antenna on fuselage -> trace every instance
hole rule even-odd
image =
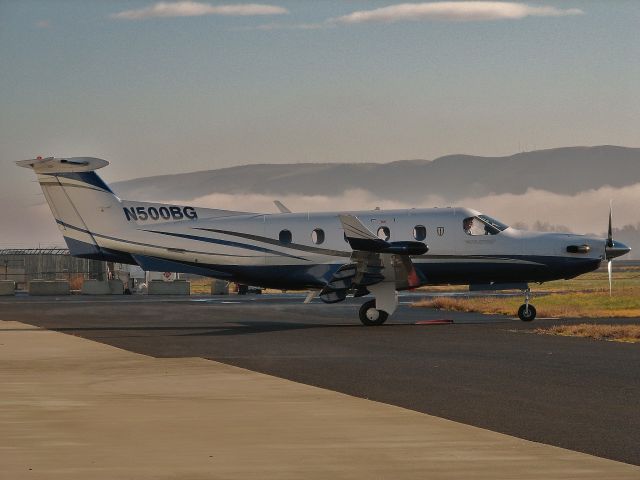
[[[292,213],[292,211],[286,207],[283,203],[278,200],[274,200],[273,202],[281,213]]]

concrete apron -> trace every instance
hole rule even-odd
[[[0,462],[3,478],[92,479],[235,478],[284,479],[314,478],[519,479],[595,479],[640,478],[639,467],[532,442],[396,407],[297,383],[199,358],[162,359],[144,356],[69,335],[43,330],[17,322],[0,321]]]

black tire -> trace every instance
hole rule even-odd
[[[384,324],[388,317],[388,313],[382,310],[376,310],[375,307],[375,300],[371,300],[366,302],[360,307],[359,314],[360,321],[366,326],[378,326]],[[377,318],[372,319],[367,316],[367,312],[371,309],[374,309],[378,314]]]
[[[533,305],[529,305],[528,308],[528,313],[527,311],[527,307],[524,303],[523,305],[521,305],[518,311],[518,317],[523,321],[528,322],[533,321],[536,317],[536,313],[537,313],[535,308]]]

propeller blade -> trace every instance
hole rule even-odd
[[[607,242],[607,246],[611,247],[613,246],[612,229],[612,204],[610,200],[609,218],[608,221],[608,231]]]
[[[612,260],[609,260],[608,263],[607,267],[608,273],[609,286],[610,292],[610,296],[612,296]]]

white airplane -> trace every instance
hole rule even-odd
[[[471,290],[497,290],[521,288],[525,295],[525,302],[517,313],[522,321],[532,321],[537,311],[530,303],[529,283],[571,278],[597,269],[603,261],[609,262],[609,279],[611,283],[611,260],[631,251],[626,245],[612,240],[610,211],[608,239],[573,234],[528,232],[515,229],[467,207],[346,212],[292,213],[280,203],[279,214],[252,213],[133,201],[119,199],[94,171],[109,164],[105,160],[88,157],[62,158],[38,158],[16,162],[21,166],[33,169],[71,254],[78,257],[140,265],[144,270],[186,272],[248,284],[281,289],[309,289],[327,303],[343,301],[349,293],[357,297],[372,294],[374,299],[364,302],[358,314],[364,325],[382,325],[398,306],[397,292],[425,285],[469,284]]]

